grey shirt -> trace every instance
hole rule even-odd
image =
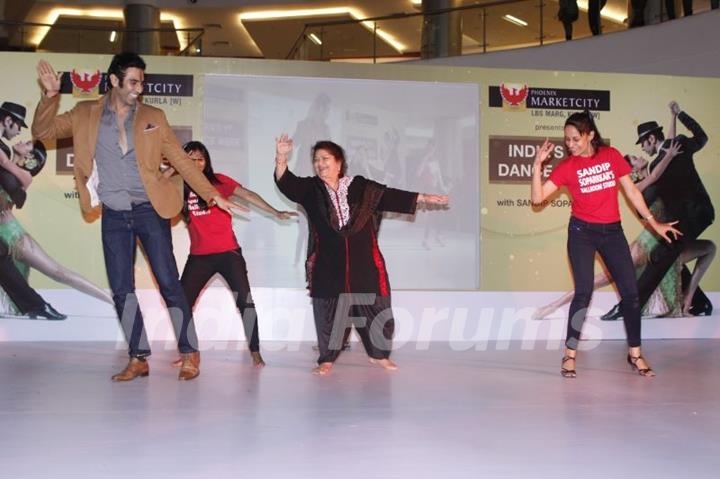
[[[99,127],[95,154],[95,159],[98,171],[98,195],[100,200],[105,206],[118,211],[127,211],[132,209],[132,205],[150,201],[140,177],[138,167],[134,142],[133,124],[137,106],[132,107],[124,123],[127,139],[127,153],[123,154],[119,144],[120,132],[117,123],[117,113],[109,107],[110,98],[109,94],[104,105]]]

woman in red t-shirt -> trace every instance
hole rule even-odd
[[[630,177],[631,168],[617,149],[605,145],[589,111],[573,114],[565,121],[564,136],[568,157],[554,169],[547,181],[542,182],[542,165],[549,157],[555,145],[546,140],[537,153],[534,161],[531,188],[532,204],[540,204],[562,186],[566,187],[572,198],[572,208],[568,231],[567,247],[576,291],[570,306],[565,355],[562,359],[561,375],[571,378],[576,377],[575,364],[578,342],[593,290],[595,252],[599,252],[622,297],[623,314],[629,349],[627,361],[641,376],[650,377],[655,375],[641,353],[641,313],[635,271],[627,241],[621,227],[618,199],[618,190],[620,185],[633,206],[655,231],[667,241],[671,241],[670,234],[682,234],[669,223],[658,223],[649,210],[642,196]]]
[[[189,304],[194,306],[202,290],[214,274],[221,274],[236,297],[236,304],[241,315],[253,362],[256,367],[263,367],[265,364],[259,351],[259,339],[255,307],[252,299],[245,260],[232,228],[232,219],[230,214],[215,206],[210,206],[185,183],[184,188],[184,204],[183,213],[188,225],[190,237],[190,253],[181,277],[181,282]],[[207,148],[200,141],[190,141],[183,147],[195,164],[223,197],[235,196],[284,221],[298,214],[297,213],[277,210],[256,193],[242,186],[230,177],[214,172]]]

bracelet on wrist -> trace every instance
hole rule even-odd
[[[654,219],[655,218],[652,214],[644,218],[646,222],[647,220],[648,222]]]

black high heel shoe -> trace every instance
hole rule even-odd
[[[654,377],[655,375],[654,371],[649,367],[641,369],[637,366],[637,361],[641,359],[645,360],[642,355],[635,357],[628,354],[627,357],[627,362],[630,364],[631,368],[641,376],[646,377]]]
[[[573,369],[569,369],[564,367],[562,367],[566,362],[571,360],[576,361],[576,357],[564,356],[561,361],[561,375],[565,378],[576,378],[576,371],[573,367]]]
[[[609,311],[599,318],[603,321],[617,321],[623,319],[623,314],[620,307],[620,304],[618,303]]]
[[[689,309],[689,313],[694,316],[708,316],[712,315],[713,307],[712,303],[708,300],[708,301],[704,302],[699,306],[693,304]]]

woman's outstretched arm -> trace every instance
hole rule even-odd
[[[683,234],[673,226],[679,222],[677,220],[669,223],[660,223],[655,220],[654,216],[650,211],[646,204],[642,194],[635,185],[629,175],[625,175],[620,178],[620,184],[627,197],[632,205],[637,211],[655,231],[659,235],[669,243],[672,241],[671,234],[676,238]]]
[[[679,142],[672,141],[670,146],[663,157],[663,158],[652,171],[649,175],[642,180],[636,183],[637,189],[641,192],[658,180],[674,157],[681,153],[681,146]]]
[[[281,220],[286,220],[298,215],[297,212],[282,211],[278,210],[265,201],[260,195],[253,191],[240,186],[233,191],[233,195],[246,201],[261,210],[271,214]]]
[[[547,139],[537,151],[532,170],[531,191],[531,202],[536,205],[540,204],[559,188],[550,180],[542,182],[542,164],[549,159],[550,155],[554,148],[554,145]]]

